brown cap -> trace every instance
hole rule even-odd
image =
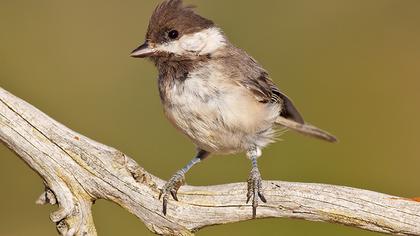
[[[169,41],[168,34],[170,31],[175,30],[177,31],[180,37],[185,34],[188,34],[200,31],[207,28],[214,27],[214,22],[195,13],[192,6],[184,6],[182,0],[166,0],[158,5],[155,10],[150,20],[148,30],[146,36],[146,40],[153,43],[163,43]]]

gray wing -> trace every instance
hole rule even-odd
[[[244,51],[238,49],[226,63],[232,63],[235,70],[232,71],[231,78],[235,80],[240,85],[247,88],[255,97],[260,103],[276,103],[281,104],[282,109],[275,123],[298,132],[307,135],[330,142],[337,142],[337,139],[332,135],[314,126],[305,123],[304,120],[292,102],[285,94],[281,92],[269,77],[267,72],[251,57],[247,55]]]
[[[269,77],[268,73],[251,57],[242,50],[238,49],[231,59],[235,65],[235,67],[239,69],[232,78],[238,82],[242,86],[246,87],[255,97],[259,102],[264,103],[277,103],[281,104],[282,109],[279,115],[285,118],[296,122],[300,124],[304,124],[304,120],[291,100],[284,93],[283,94]],[[237,73],[241,73],[241,75],[237,77]]]

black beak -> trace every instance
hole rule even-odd
[[[132,51],[131,56],[137,58],[143,58],[148,57],[154,54],[155,52],[155,50],[149,46],[148,42],[146,42],[134,50]]]

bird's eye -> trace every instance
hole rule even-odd
[[[176,30],[172,30],[168,32],[168,37],[171,39],[177,39],[179,35],[179,32]]]

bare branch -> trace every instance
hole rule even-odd
[[[182,186],[179,192],[179,202],[172,201],[169,205],[167,217],[163,216],[161,212],[162,203],[158,199],[159,189],[164,182],[146,171],[132,159],[115,149],[96,142],[73,131],[62,125],[29,104],[0,88],[0,138],[8,147],[14,151],[34,170],[42,177],[47,188],[36,203],[41,204],[58,204],[58,210],[50,215],[52,221],[57,223],[57,227],[61,235],[97,235],[90,208],[96,199],[104,199],[115,202],[137,216],[154,233],[169,235],[189,235],[205,226],[249,220],[253,217],[249,205],[245,204],[246,190],[246,183],[241,183],[204,187]],[[420,235],[420,203],[411,200],[354,188],[318,184],[292,183],[276,181],[265,181],[263,187],[268,200],[268,204],[261,204],[258,210],[258,218],[277,217],[297,218],[315,221],[323,221],[347,225],[373,231],[399,235]]]

